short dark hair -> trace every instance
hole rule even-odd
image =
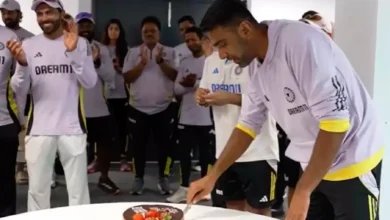
[[[239,0],[215,0],[209,8],[205,14],[203,18],[200,26],[203,31],[207,32],[219,26],[237,25],[241,22],[246,20],[256,24],[258,23],[251,13],[247,8],[246,4]]]
[[[302,19],[306,19],[308,16],[312,16],[318,14],[319,14],[319,13],[313,10],[310,10],[306,12],[302,15]]]
[[[203,31],[198,27],[194,26],[193,26],[188,28],[187,28],[185,32],[185,34],[190,33],[196,33],[200,40],[201,39],[204,37]]]
[[[178,24],[179,24],[186,21],[190,22],[192,25],[195,25],[196,23],[193,17],[189,15],[185,15],[178,19]]]
[[[160,29],[161,31],[161,23],[159,19],[155,16],[148,16],[144,18],[141,23],[141,28],[147,23],[152,23],[156,25],[159,31]]]

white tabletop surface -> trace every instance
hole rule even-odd
[[[185,204],[174,204],[152,203],[109,203],[105,204],[98,204],[78,206],[57,208],[46,210],[31,212],[17,215],[10,217],[2,218],[2,220],[85,220],[89,219],[98,220],[123,220],[123,212],[133,206],[149,204],[159,204],[168,205],[183,209],[185,208]],[[275,219],[252,214],[246,212],[242,212],[206,206],[193,205],[185,216],[185,220],[243,220],[241,219],[250,220],[275,220]]]

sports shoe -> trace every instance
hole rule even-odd
[[[173,190],[171,189],[169,181],[167,177],[164,177],[160,178],[158,183],[158,187],[161,192],[162,195],[168,195],[172,194]]]
[[[187,197],[188,189],[187,187],[183,187],[181,186],[174,194],[166,199],[167,202],[174,203],[179,203],[186,202]]]
[[[199,172],[201,171],[201,168],[200,163],[197,163],[196,165],[192,167],[192,171]]]
[[[132,170],[131,164],[130,166],[126,160],[121,160],[121,164],[120,171],[123,172],[131,172]]]
[[[97,163],[96,157],[95,160],[88,165],[87,169],[89,174],[94,174],[92,173],[98,172]]]
[[[117,195],[120,191],[120,190],[112,181],[112,180],[107,177],[108,178],[103,178],[101,177],[99,178],[98,187],[105,192],[110,194]]]
[[[140,178],[135,178],[135,179],[132,186],[131,194],[136,195],[141,195],[144,187],[144,180]]]

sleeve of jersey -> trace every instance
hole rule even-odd
[[[174,49],[172,48],[168,48],[170,49],[169,51],[170,55],[168,60],[166,61],[168,65],[172,68],[176,70],[178,70],[179,66],[177,66],[176,58],[176,54]]]
[[[188,89],[184,87],[180,84],[180,81],[183,79],[184,75],[183,67],[181,65],[178,70],[178,74],[175,80],[174,87],[174,89],[175,95],[179,95],[179,96],[184,94],[188,92]]]
[[[28,66],[22,66],[18,64],[17,63],[15,71],[11,79],[10,84],[11,87],[15,95],[15,100],[18,107],[18,117],[20,121],[21,125],[25,123],[24,109],[25,109],[26,99],[30,86],[31,81],[30,70]]]
[[[90,45],[85,39],[79,38],[77,48],[71,52],[67,52],[67,56],[71,59],[71,63],[73,70],[74,71],[79,82],[84,88],[91,88],[95,86],[97,82],[98,77],[94,66],[92,55],[92,50]]]
[[[287,53],[287,58],[304,94],[307,98],[309,107],[313,115],[319,122],[319,129],[330,132],[346,132],[350,126],[348,106],[349,102],[348,91],[345,80],[342,73],[343,68],[336,68],[336,62],[344,62],[341,60],[336,61],[333,54],[335,49],[330,38],[324,34],[308,26],[301,25],[298,27],[287,27],[286,36],[288,36]]]
[[[100,55],[101,65],[97,72],[100,78],[102,79],[109,89],[115,89],[115,76],[116,72],[113,65],[113,61],[111,59],[109,55],[109,51],[108,50],[105,46],[101,46],[100,52],[101,51]]]
[[[129,50],[128,50],[127,54],[125,58],[122,70],[123,74],[124,74],[129,71],[133,69],[135,65],[135,61],[134,54],[136,54],[138,50],[137,48]]]
[[[252,80],[247,81],[247,89],[246,93],[242,94],[242,104],[241,111],[238,123],[236,127],[246,133],[254,139],[261,129],[263,125],[267,118],[268,111],[262,100],[260,98],[251,82]]]
[[[208,89],[209,89],[207,80],[208,72],[208,68],[210,60],[210,56],[206,58],[205,61],[202,74],[202,77],[199,83],[199,88]]]

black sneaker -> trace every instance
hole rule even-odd
[[[120,189],[108,178],[100,178],[98,183],[98,187],[105,192],[110,194],[117,195],[120,191]]]

